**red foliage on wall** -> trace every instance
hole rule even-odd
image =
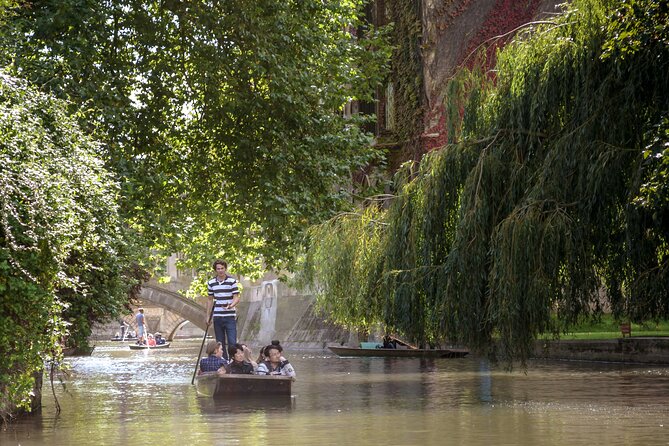
[[[490,12],[476,34],[469,42],[464,53],[460,55],[460,63],[464,62],[470,69],[476,59],[470,55],[480,46],[486,48],[486,66],[489,67],[493,66],[495,62],[495,54],[497,49],[503,46],[512,39],[513,35],[511,34],[501,38],[494,38],[503,35],[522,25],[531,21],[536,14],[541,1],[537,0],[517,1],[519,0],[497,0],[495,5]]]
[[[480,50],[485,50],[485,67],[489,68],[495,65],[496,50],[502,47],[513,38],[513,33],[501,38],[497,38],[531,21],[537,14],[541,0],[496,0],[494,5],[489,12],[473,37],[463,46],[464,50],[458,55],[457,66],[465,66],[469,68],[481,60],[476,53]],[[424,152],[428,152],[444,145],[449,141],[445,125],[445,110],[440,98],[440,91],[429,93],[431,97],[430,103],[435,105],[425,115],[425,130],[422,136],[422,148]],[[472,6],[469,1],[465,0],[459,4],[457,8],[444,14],[439,10],[435,18],[441,22],[436,24],[437,29],[442,30],[450,26],[464,11],[467,7]]]

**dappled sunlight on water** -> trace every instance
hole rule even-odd
[[[450,359],[337,358],[326,351],[285,351],[298,373],[291,398],[266,400],[216,401],[198,396],[191,382],[200,341],[175,341],[168,349],[135,351],[113,342],[100,343],[90,357],[68,358],[70,369],[56,389],[63,413],[56,418],[50,389],[45,388],[43,414],[23,420],[0,434],[0,444],[5,445],[173,445],[211,445],[275,443],[284,445],[299,444],[338,445],[342,444],[397,445],[433,444],[478,445],[669,444],[667,399],[669,395],[669,368],[577,362],[530,362],[527,370],[506,371],[478,358]]]

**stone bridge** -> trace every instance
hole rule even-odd
[[[145,308],[145,316],[149,332],[162,331],[165,339],[172,340],[180,327],[188,322],[205,331],[205,316],[207,297],[202,295],[195,299],[185,298],[180,294],[154,282],[148,282],[143,285],[140,297],[142,304]],[[238,312],[243,322],[245,318],[244,311],[249,304],[262,302],[264,298],[268,300],[269,306],[277,300],[279,285],[277,280],[263,282],[260,286],[252,286],[244,289],[242,299]],[[123,319],[133,328],[137,328],[133,314]],[[159,309],[151,307],[158,307],[166,311],[153,311]]]
[[[186,298],[180,294],[152,284],[143,284],[140,298],[143,303],[149,303],[167,310],[161,319],[160,324],[165,331],[164,335],[168,340],[172,340],[177,330],[188,321],[203,330],[206,329],[205,319],[206,303],[206,297],[202,297],[195,300]],[[152,327],[151,315],[147,313],[147,324],[149,327],[149,331],[156,331]]]
[[[327,342],[350,342],[357,343],[357,334],[333,325],[323,319],[321,314],[314,309],[315,297],[310,294],[301,294],[276,280],[267,280],[256,286],[247,286],[243,289],[238,311],[237,331],[238,338],[255,346],[267,345],[272,339],[280,339],[283,345],[299,348],[324,348]],[[178,284],[160,284],[152,281],[143,285],[139,300],[145,309],[145,317],[149,332],[160,331],[166,339],[172,340],[181,328],[189,322],[203,330],[205,329],[205,308],[207,297],[203,296],[193,299],[186,298],[168,287]],[[111,323],[98,330],[97,339],[109,339],[109,333],[118,332],[119,323]],[[123,318],[132,329],[136,330],[135,316],[131,314]]]

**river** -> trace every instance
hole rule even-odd
[[[508,372],[500,365],[492,366],[482,358],[446,359],[339,358],[327,351],[284,351],[298,373],[290,401],[265,405],[219,402],[198,396],[190,382],[200,341],[177,340],[167,349],[152,351],[132,351],[125,345],[112,342],[99,343],[90,357],[68,358],[70,369],[55,389],[63,412],[56,417],[50,386],[45,383],[42,413],[18,422],[0,432],[0,446],[21,445],[156,445],[419,445],[669,445],[669,367],[578,362],[530,362],[527,369]]]

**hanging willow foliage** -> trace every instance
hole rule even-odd
[[[607,1],[575,1],[552,22],[521,33],[498,56],[494,79],[471,72],[467,84],[483,86],[470,94],[458,142],[425,157],[416,173],[405,169],[396,175],[396,197],[387,212],[373,211],[376,225],[364,216],[321,226],[311,241],[320,272],[313,279],[324,287],[319,302],[341,322],[355,325],[377,322],[420,343],[442,341],[462,342],[479,351],[489,351],[495,339],[502,357],[524,359],[530,355],[538,333],[559,333],[584,316],[598,313],[608,303],[616,316],[639,321],[669,316],[669,80],[669,15],[666,3],[647,0]]]
[[[380,249],[380,241],[384,223],[378,220],[381,216],[381,212],[376,206],[366,208],[362,214],[344,214],[318,226],[312,227],[308,234],[314,242],[312,247],[308,252],[306,267],[307,277],[312,280],[316,278],[319,285],[317,302],[330,316],[332,321],[341,325],[363,329],[369,329],[380,321],[379,316],[382,306],[378,298],[378,284],[372,279],[378,271],[378,262],[375,257]]]

